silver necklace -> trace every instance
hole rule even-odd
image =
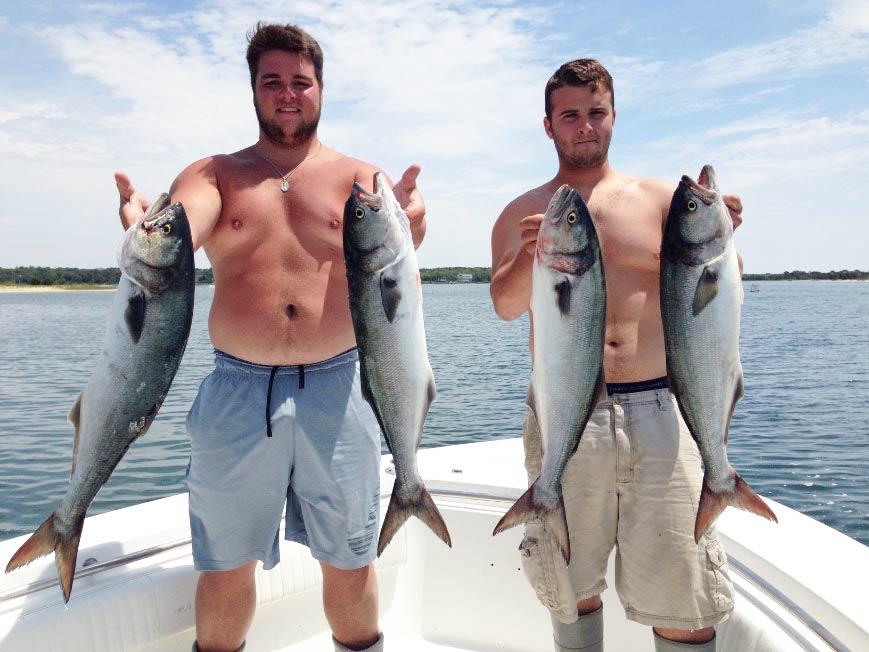
[[[289,188],[288,179],[298,168],[301,164],[308,160],[315,158],[319,155],[322,147],[322,143],[318,141],[318,148],[315,154],[306,158],[301,161],[287,173],[283,175],[277,165],[264,155],[260,148],[258,143],[255,145],[258,155],[272,166],[282,181],[280,186],[281,192],[287,192]]]

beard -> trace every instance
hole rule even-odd
[[[321,107],[318,107],[316,114],[311,120],[303,120],[290,135],[288,134],[282,126],[275,121],[266,119],[262,114],[258,103],[255,98],[254,103],[256,116],[261,130],[266,137],[272,142],[278,145],[293,147],[300,145],[310,140],[317,130],[321,113]]]
[[[561,162],[565,167],[573,169],[586,169],[598,166],[604,162],[607,158],[611,137],[604,141],[598,140],[597,143],[598,147],[593,151],[588,151],[584,153],[578,154],[570,152],[570,144],[554,136],[553,140],[558,157]]]

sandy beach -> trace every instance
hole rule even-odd
[[[117,286],[89,286],[85,287],[77,286],[62,286],[58,285],[50,286],[10,285],[0,285],[0,293],[32,293],[76,291],[85,290],[90,291],[94,290],[99,291],[104,291],[115,290]]]

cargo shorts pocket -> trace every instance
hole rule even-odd
[[[542,604],[555,614],[568,621],[576,620],[576,596],[571,584],[567,565],[553,535],[546,530],[541,519],[534,519],[526,523],[525,536],[519,547],[522,568],[528,581]]]
[[[733,602],[733,594],[727,562],[727,557],[720,542],[715,538],[707,539],[705,548],[710,567],[709,580],[709,593],[717,610],[722,611],[732,608]]]

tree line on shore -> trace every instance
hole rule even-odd
[[[0,285],[60,286],[75,285],[116,286],[120,276],[119,267],[87,269],[80,268],[16,267],[14,268],[0,268]],[[426,283],[454,283],[458,282],[489,283],[491,279],[491,269],[487,267],[438,267],[420,269],[421,280]],[[745,274],[744,281],[787,280],[869,280],[869,271],[847,270],[824,272],[795,270],[779,273]],[[211,268],[196,268],[196,282],[203,284],[213,284],[213,277]]]

